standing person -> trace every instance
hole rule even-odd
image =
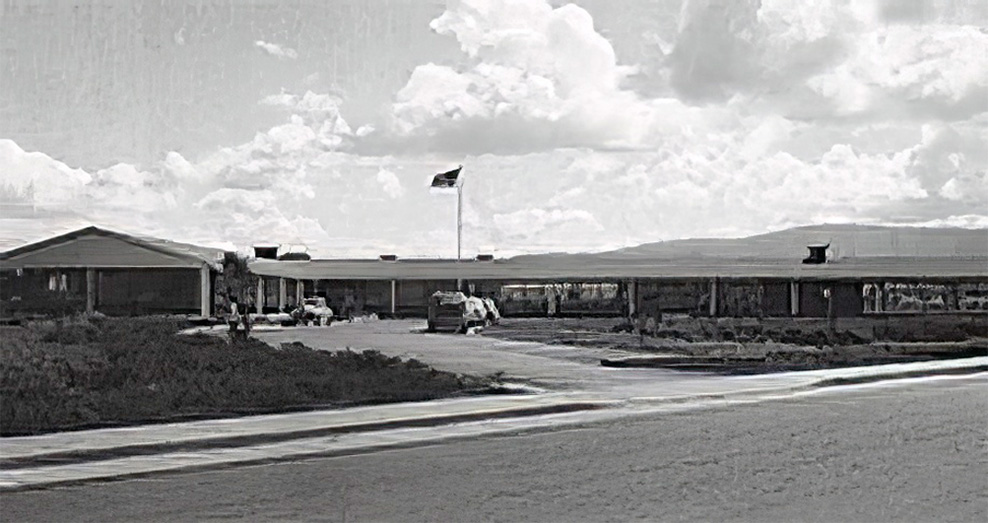
[[[235,339],[237,332],[238,326],[241,320],[241,316],[238,308],[238,304],[235,298],[231,298],[230,303],[230,312],[227,319],[229,327],[229,332],[231,340]]]
[[[557,306],[555,290],[553,286],[546,286],[546,297],[547,315],[551,317],[555,316],[557,310]]]
[[[348,322],[352,322],[354,317],[355,299],[351,290],[347,289],[344,296],[344,315],[347,319]]]

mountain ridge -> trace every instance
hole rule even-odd
[[[845,224],[817,224],[797,227],[740,238],[715,238],[681,239],[647,243],[614,250],[594,253],[555,253],[524,255],[510,258],[517,261],[532,260],[542,257],[550,258],[567,257],[591,260],[702,258],[772,259],[801,259],[808,254],[807,246],[813,244],[830,244],[828,259],[864,257],[901,257],[942,258],[961,257],[965,258],[988,257],[988,229],[909,227]]]

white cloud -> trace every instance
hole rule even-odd
[[[298,58],[298,54],[296,50],[288,47],[284,47],[277,44],[259,40],[255,42],[255,46],[261,49],[266,53],[272,56],[274,56],[280,59],[291,59],[293,60]]]
[[[394,173],[389,170],[382,168],[377,174],[376,178],[383,191],[389,198],[394,199],[400,198],[404,194],[404,190],[399,179]]]
[[[496,214],[492,217],[500,235],[508,239],[519,240],[527,240],[541,234],[545,234],[549,230],[554,233],[573,234],[584,235],[589,232],[600,231],[604,229],[589,211],[580,209],[556,209],[528,208],[505,214]]]
[[[92,181],[92,176],[81,169],[74,169],[40,152],[26,152],[11,140],[0,138],[0,184],[8,198],[17,197],[42,206],[60,206],[73,201],[82,189]]]
[[[988,57],[988,35],[975,27],[937,26],[916,27],[895,25],[870,30],[849,41],[853,50],[849,58],[832,70],[821,73],[807,80],[809,87],[826,98],[834,101],[838,111],[844,113],[868,110],[895,111],[956,118],[957,113],[967,116],[988,110]]]
[[[120,163],[88,174],[40,153],[28,153],[9,140],[0,141],[0,203],[75,212],[117,228],[188,240],[223,240],[242,246],[258,241],[307,244],[316,256],[358,256],[390,252],[448,256],[455,252],[455,198],[432,197],[425,186],[433,174],[464,163],[464,245],[467,255],[478,246],[504,254],[556,250],[590,250],[662,239],[718,235],[738,236],[820,221],[981,226],[988,220],[988,180],[985,33],[954,20],[888,22],[882,9],[838,1],[686,2],[677,34],[648,37],[649,45],[660,46],[657,81],[671,83],[653,90],[670,96],[653,99],[630,89],[627,77],[635,68],[621,64],[615,50],[584,9],[533,0],[455,1],[431,26],[462,50],[462,61],[419,64],[396,94],[384,125],[351,125],[342,116],[343,95],[284,91],[259,102],[286,112],[285,120],[246,141],[190,160],[172,151],[160,163],[143,168]]]
[[[988,200],[988,173],[984,172],[978,173],[966,173],[953,177],[944,184],[940,189],[939,194],[945,198],[955,201],[969,201],[982,203]]]
[[[619,85],[633,69],[618,65],[612,45],[595,30],[589,13],[572,4],[553,9],[545,2],[507,0],[498,2],[464,0],[453,5],[430,25],[438,34],[454,36],[469,59],[466,65],[458,68],[428,63],[415,68],[406,86],[395,95],[393,130],[401,135],[426,135],[436,137],[432,145],[460,150],[480,141],[508,150],[536,150],[547,147],[580,145],[625,146],[641,143],[656,110]]]

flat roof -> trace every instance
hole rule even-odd
[[[744,238],[675,240],[645,244],[602,253],[557,253],[526,255],[491,261],[469,261],[408,259],[394,261],[364,260],[314,260],[307,262],[279,262],[258,260],[249,265],[256,274],[301,279],[381,280],[488,279],[506,282],[559,281],[614,281],[633,278],[687,279],[692,278],[743,278],[880,280],[955,280],[988,281],[988,231],[951,228],[941,229],[824,224],[789,229]],[[828,263],[817,265],[800,263],[808,253],[807,246],[828,246]]]
[[[988,281],[988,257],[862,257],[838,259],[820,265],[804,264],[799,260],[786,259],[701,257],[647,260],[639,259],[603,259],[589,260],[581,255],[544,257],[529,256],[495,261],[415,260],[382,261],[376,260],[322,260],[298,261],[255,260],[249,264],[249,269],[257,275],[296,279],[381,280],[421,280],[458,279],[516,281],[603,281],[639,278],[674,279],[705,278],[769,278],[807,280],[822,279],[871,280],[881,279],[966,280]]]

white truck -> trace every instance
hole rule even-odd
[[[465,332],[472,327],[488,325],[496,323],[500,320],[500,315],[491,299],[468,296],[461,292],[445,291],[438,291],[430,297],[428,316],[428,330],[432,332],[443,330],[451,330],[457,332]]]
[[[327,304],[325,298],[321,297],[311,297],[304,299],[302,307],[302,320],[306,322],[311,321],[313,324],[322,326],[331,324],[334,316],[334,312]]]

